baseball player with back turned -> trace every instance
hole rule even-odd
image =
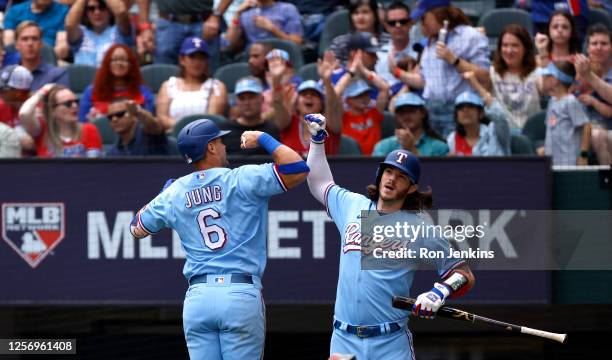
[[[183,272],[189,283],[183,306],[183,325],[190,359],[232,360],[262,359],[265,337],[265,314],[261,291],[261,279],[266,263],[267,213],[269,198],[296,186],[304,180],[309,170],[304,160],[287,146],[282,145],[268,134],[257,131],[243,132],[241,148],[250,149],[259,145],[272,155],[275,164],[248,165],[229,170],[222,136],[230,132],[220,130],[212,120],[202,119],[189,124],[180,131],[177,142],[179,150],[189,164],[197,170],[172,182],[136,214],[131,226],[133,237],[142,238],[166,228],[172,228],[179,234],[186,257]]]
[[[424,219],[417,213],[432,203],[431,191],[418,192],[420,165],[416,156],[405,150],[397,150],[390,153],[378,167],[375,184],[369,186],[367,197],[351,192],[335,184],[326,158],[323,142],[325,138],[325,118],[319,114],[310,114],[305,117],[312,135],[307,161],[310,171],[307,179],[309,188],[314,197],[324,204],[330,216],[341,233],[341,255],[330,353],[353,353],[358,360],[375,359],[414,359],[411,334],[407,327],[407,312],[393,308],[391,300],[393,295],[408,295],[416,268],[410,266],[389,270],[361,270],[361,240],[356,240],[355,231],[361,235],[360,220],[362,210],[378,211],[381,217],[387,217],[403,223],[420,224]],[[440,282],[436,282],[431,290],[418,296],[412,313],[423,318],[433,318],[448,297],[461,296],[473,286],[474,280],[473,274],[463,260],[442,258],[432,260],[441,278]],[[449,243],[445,238],[417,239],[417,243],[430,250],[441,250],[448,253]]]

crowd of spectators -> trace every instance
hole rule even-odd
[[[507,156],[515,154],[549,155],[554,165],[610,164],[612,157],[612,19],[608,2],[593,0],[521,0],[496,2],[531,12],[531,24],[509,21],[493,39],[484,27],[476,27],[473,18],[447,0],[394,1],[354,0],[277,1],[273,0],[16,0],[0,3],[4,18],[0,49],[0,157],[85,157],[176,154],[175,134],[189,121],[207,115],[233,133],[225,138],[228,154],[241,153],[239,135],[246,130],[264,130],[305,156],[309,146],[309,135],[302,118],[307,113],[324,113],[328,120],[327,153],[380,156],[402,147],[420,156]],[[326,27],[326,18],[338,19],[340,11],[345,11],[348,30],[322,43],[319,60],[311,55],[335,24]],[[77,89],[69,74],[79,66],[92,70],[90,85]],[[592,22],[588,12],[596,10],[608,15],[608,22]],[[144,73],[145,66],[157,77],[167,74],[155,84]],[[216,78],[215,74],[237,63],[244,65]],[[533,127],[542,127],[541,138],[534,138]]]

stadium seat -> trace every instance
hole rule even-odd
[[[180,68],[176,65],[168,64],[152,64],[141,67],[141,72],[143,79],[145,83],[154,93],[158,92],[163,82],[167,80],[172,76],[178,76],[180,72]]]
[[[501,9],[492,9],[483,14],[478,23],[478,26],[485,28],[486,34],[489,40],[489,45],[492,52],[496,50],[498,38],[506,26],[512,24],[517,24],[523,26],[533,37],[533,25],[530,13],[527,12],[521,9],[507,8],[503,8]]]
[[[339,155],[361,155],[361,150],[357,142],[352,138],[348,136],[342,135],[341,136],[341,137],[339,149]]]
[[[473,23],[477,23],[480,15],[485,13],[490,10],[496,8],[496,2],[491,0],[451,0],[451,5],[460,8],[464,13]]]
[[[67,67],[69,78],[70,89],[74,92],[79,96],[83,93],[86,87],[93,83],[97,69],[96,67],[89,65],[73,64]]]
[[[600,23],[604,24],[608,29],[608,30],[612,31],[612,17],[606,10],[594,8],[589,9],[589,25]]]
[[[117,139],[117,135],[112,129],[109,122],[108,118],[105,116],[94,119],[92,122],[98,130],[101,136],[103,144],[107,145],[111,145],[115,143]]]
[[[326,20],[324,26],[319,43],[318,52],[320,58],[328,48],[332,42],[334,38],[340,35],[350,32],[351,28],[349,14],[348,10],[338,10],[329,15]]]
[[[214,74],[214,78],[219,80],[225,84],[228,93],[233,93],[237,80],[243,77],[251,75],[248,63],[244,62],[240,63],[234,63],[225,65],[219,68]]]
[[[180,155],[180,153],[177,146],[177,140],[175,137],[171,136],[167,136],[168,150],[169,155],[173,156],[176,155]]]
[[[178,133],[179,135],[180,130],[188,124],[196,120],[201,119],[209,119],[213,121],[219,125],[220,124],[227,122],[226,118],[220,115],[208,114],[196,114],[184,117],[178,120],[172,132],[171,136],[178,138]]]
[[[522,135],[526,136],[531,142],[534,148],[536,149],[541,146],[543,146],[546,134],[546,123],[545,125],[546,111],[541,111],[529,117],[523,127],[522,131]]]
[[[259,42],[266,44],[272,48],[272,49],[276,48],[287,51],[289,55],[291,63],[294,69],[300,69],[304,63],[302,51],[300,47],[295,43],[291,41],[279,39],[267,39]]]
[[[511,135],[511,155],[529,155],[534,154],[534,150],[531,142],[529,138],[523,135]]]
[[[299,70],[297,74],[303,81],[309,80],[313,80],[317,81],[320,79],[317,68],[317,63],[308,63],[310,64],[303,65]]]
[[[396,122],[393,114],[389,112],[385,111],[383,120],[381,124],[381,137],[382,139],[395,135]]]

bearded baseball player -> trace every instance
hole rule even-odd
[[[359,360],[374,359],[414,359],[411,333],[407,327],[408,318],[406,312],[392,307],[392,295],[408,296],[413,279],[415,268],[411,266],[390,270],[361,270],[361,240],[355,240],[354,231],[361,233],[360,220],[362,210],[369,210],[410,223],[421,223],[423,219],[417,212],[432,205],[431,191],[419,192],[418,187],[420,172],[419,159],[407,150],[392,151],[379,166],[376,175],[376,184],[368,186],[368,196],[351,192],[335,184],[326,158],[324,146],[325,133],[325,118],[319,114],[305,115],[312,138],[307,160],[310,171],[307,180],[312,195],[325,206],[341,235],[341,255],[330,353],[351,353]],[[446,299],[463,295],[473,286],[474,276],[463,260],[444,258],[432,260],[441,279],[431,290],[418,296],[412,311],[414,315],[428,319],[433,318]],[[445,238],[428,238],[420,244],[430,250],[448,250],[450,245]]]
[[[265,319],[261,280],[266,263],[267,214],[269,198],[296,186],[304,180],[309,170],[302,158],[287,146],[282,145],[268,134],[256,131],[243,132],[242,149],[250,149],[259,145],[272,155],[275,164],[248,165],[229,170],[222,137],[230,132],[220,130],[212,120],[202,119],[191,123],[181,130],[178,137],[178,148],[188,164],[193,164],[195,171],[172,182],[168,182],[165,189],[139,211],[132,222],[131,231],[134,237],[142,238],[166,228],[172,228],[179,234],[186,257],[183,272],[189,283],[184,302],[183,325],[190,359],[234,360],[260,359],[263,354],[265,334]]]

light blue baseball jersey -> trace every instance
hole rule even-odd
[[[218,274],[245,273],[262,277],[266,263],[267,214],[269,197],[287,191],[275,165],[271,164],[262,165],[247,165],[234,169],[216,168],[195,172],[180,178],[145,206],[138,215],[138,221],[146,231],[152,234],[166,227],[174,229],[180,237],[186,257],[183,273],[187,279],[200,274]]]
[[[325,203],[328,213],[341,233],[341,251],[339,275],[335,306],[335,318],[352,325],[377,325],[389,322],[405,322],[409,314],[404,310],[393,308],[390,303],[393,295],[409,296],[409,292],[411,287],[416,266],[408,264],[405,268],[389,270],[361,270],[361,210],[376,210],[376,204],[365,196],[348,191],[332,183],[325,191]],[[454,268],[464,262],[463,260],[443,258],[431,259],[431,265],[435,266],[439,275],[443,278]],[[418,246],[425,247],[431,250],[440,250],[447,253],[450,245],[445,238],[430,238],[425,241],[417,238]],[[420,224],[424,221],[419,215],[403,211],[399,211],[383,216],[393,216],[392,223],[399,221],[416,224]]]

